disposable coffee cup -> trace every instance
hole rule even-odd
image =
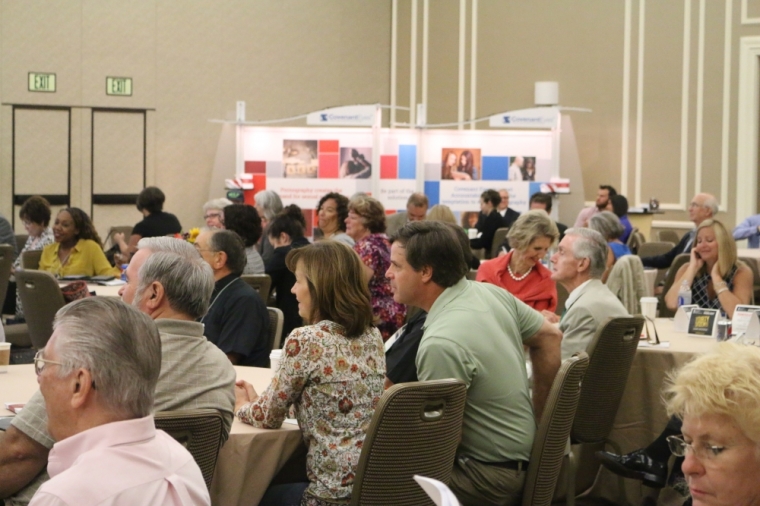
[[[278,370],[282,353],[281,349],[271,350],[270,357],[270,368],[274,371]]]
[[[468,238],[471,239],[476,239],[478,235],[478,231],[477,228],[471,228],[467,230],[468,234]]]
[[[654,320],[656,318],[657,312],[658,299],[655,297],[642,297],[640,300],[641,312],[644,317]]]
[[[0,345],[0,373],[8,373],[8,368],[10,361],[10,355],[11,343],[3,342]]]

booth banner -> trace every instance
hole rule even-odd
[[[509,207],[519,212],[524,212],[528,210],[530,196],[539,190],[539,185],[535,183],[501,181],[496,188],[493,181],[462,182],[458,181],[440,181],[439,186],[438,204],[446,205],[456,212],[473,211],[479,209],[480,197],[483,192],[490,189],[500,190],[505,189],[509,192],[510,198]]]
[[[406,209],[407,201],[410,195],[416,191],[416,180],[406,179],[389,180],[383,180],[379,188],[379,194],[374,195],[382,204],[386,210],[402,210]]]
[[[489,126],[493,128],[520,128],[543,129],[551,129],[557,127],[559,124],[560,113],[558,108],[554,107],[539,107],[512,111],[494,115],[489,118]]]
[[[304,179],[282,178],[267,178],[266,189],[275,191],[285,204],[295,204],[305,210],[315,209],[321,197],[328,193],[333,192],[342,194],[349,198],[357,192],[369,193],[371,188],[371,181],[364,179]]]
[[[331,108],[311,113],[307,117],[307,125],[324,126],[372,126],[374,122],[377,106],[373,105],[354,105]]]

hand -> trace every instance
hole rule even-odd
[[[542,310],[541,313],[549,323],[555,324],[559,322],[560,321],[560,317],[554,313],[547,310]]]
[[[694,275],[701,269],[704,264],[704,261],[695,250],[693,247],[690,253],[690,260],[689,267],[693,275]],[[717,261],[716,264],[717,266]]]
[[[235,411],[239,410],[243,406],[256,400],[258,396],[251,384],[243,380],[237,380],[235,386]]]
[[[722,276],[719,269],[719,262],[716,262],[711,271],[711,276],[713,280],[713,284],[715,285],[717,284],[724,283]]]
[[[118,232],[113,234],[113,241],[116,243],[120,244],[124,242],[125,241],[125,237],[124,233]]]

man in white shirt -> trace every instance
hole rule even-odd
[[[520,215],[520,213],[510,208],[509,207],[509,192],[505,189],[500,189],[499,193],[501,200],[497,207],[497,210],[502,217],[504,221],[504,227],[511,227]]]
[[[601,185],[599,187],[596,200],[595,205],[584,209],[580,211],[574,225],[575,228],[587,227],[589,219],[595,214],[605,210],[610,202],[611,197],[617,195],[616,189],[609,185]]]
[[[79,300],[62,308],[56,315],[53,334],[44,350],[38,353],[35,364],[41,391],[46,403],[49,430],[56,442],[49,456],[48,469],[51,479],[42,485],[30,502],[31,506],[60,505],[210,505],[210,498],[201,471],[187,450],[164,432],[155,428],[153,416],[154,395],[161,367],[161,341],[157,327],[148,316],[115,298],[94,297]]]
[[[563,338],[561,348],[561,354],[563,361],[579,351],[586,351],[598,328],[610,317],[629,316],[628,312],[617,297],[600,281],[606,267],[607,251],[608,246],[602,235],[593,230],[585,228],[571,228],[566,231],[565,236],[559,245],[558,250],[551,258],[553,279],[563,285],[569,293],[561,320],[556,314],[546,311],[542,312],[549,321],[555,322],[559,320]]]

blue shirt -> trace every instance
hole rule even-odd
[[[747,239],[749,248],[760,248],[760,232],[758,232],[758,226],[760,226],[760,214],[751,216],[746,219],[735,228],[733,232],[734,240]]]

